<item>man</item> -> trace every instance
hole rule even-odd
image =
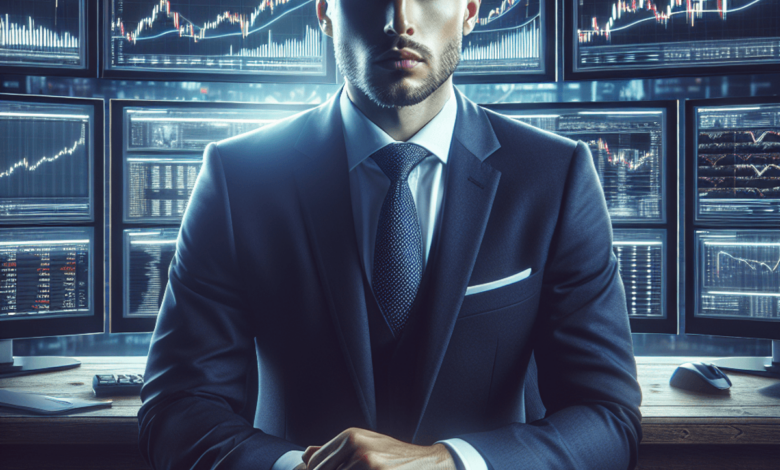
[[[316,0],[322,31],[332,36],[346,85],[334,99],[314,110],[248,134],[210,145],[182,227],[149,357],[139,419],[141,451],[155,468],[340,469],[633,469],[641,436],[638,387],[622,283],[611,247],[611,228],[604,197],[587,147],[481,109],[454,90],[451,76],[458,62],[462,36],[472,31],[479,11],[479,0]],[[547,413],[526,414],[524,384],[532,352],[538,365],[538,389]]]

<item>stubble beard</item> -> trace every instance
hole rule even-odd
[[[426,99],[444,84],[454,72],[458,65],[461,57],[462,35],[458,35],[448,42],[443,51],[436,67],[422,81],[420,85],[412,87],[405,85],[402,80],[391,81],[389,86],[377,83],[375,79],[368,73],[359,71],[368,67],[368,64],[360,62],[353,50],[341,41],[335,41],[334,45],[336,60],[340,71],[349,82],[380,107],[389,108],[412,106],[420,103]],[[416,45],[415,49],[420,52],[429,64],[432,55],[428,49],[420,45]],[[376,57],[373,53],[367,57]],[[389,74],[400,73],[388,71]]]

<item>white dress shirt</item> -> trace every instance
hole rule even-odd
[[[370,156],[387,145],[400,142],[395,140],[365,116],[350,100],[345,88],[341,90],[340,105],[349,171],[349,181],[358,250],[369,282],[371,283],[374,247],[379,214],[391,182]],[[444,191],[444,170],[448,157],[457,114],[457,102],[452,94],[441,111],[419,131],[406,142],[422,146],[431,153],[409,173],[408,182],[415,204],[422,234],[424,252],[423,269],[427,266],[428,257],[439,217]],[[448,447],[459,470],[487,470],[487,464],[475,448],[465,441],[454,438],[438,441]],[[302,451],[289,451],[277,460],[271,470],[292,470],[302,462]]]

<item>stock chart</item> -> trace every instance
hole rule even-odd
[[[543,28],[544,4],[543,0],[485,0],[481,3],[479,15],[474,30],[463,38],[461,62],[458,69],[459,74],[477,74],[539,72],[543,70],[542,56],[545,45],[543,43]]]
[[[697,217],[702,220],[735,220],[768,221],[780,219],[780,105],[760,105],[756,106],[742,106],[698,108],[697,113],[696,151]]]
[[[35,219],[42,221],[64,218],[88,218],[90,214],[90,157],[91,153],[90,132],[91,117],[85,109],[65,107],[29,105],[0,100],[0,220]]]
[[[764,320],[780,320],[780,231],[718,231],[712,230],[696,232],[699,304],[695,314],[702,316],[724,316],[740,318],[754,318]]]
[[[84,32],[85,28],[85,0],[33,0],[15,1],[5,0],[0,2],[0,65],[31,66],[55,66],[76,68],[85,66]]]
[[[115,0],[111,3],[110,22],[109,67],[114,69],[222,73],[240,72],[254,74],[323,75],[326,68],[323,36],[319,28],[313,0]]]
[[[506,113],[511,117],[536,127],[576,140],[580,140],[589,145],[605,196],[612,221],[660,222],[664,220],[664,155],[665,149],[664,110],[638,110],[634,111],[620,110],[583,110],[556,110],[550,109],[531,112],[517,111]]]
[[[579,71],[600,70],[615,70],[625,68],[647,68],[686,67],[780,63],[780,2],[769,0],[581,0],[573,3],[575,32],[575,66]]]

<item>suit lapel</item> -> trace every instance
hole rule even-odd
[[[456,91],[458,103],[458,115],[447,165],[446,184],[437,247],[430,259],[432,269],[425,287],[424,299],[416,313],[415,321],[408,326],[411,334],[402,337],[396,356],[407,371],[413,370],[411,397],[413,417],[411,441],[414,441],[440,369],[481,243],[498,185],[501,173],[482,161],[500,147],[487,115],[473,103],[463,97]]]
[[[331,313],[364,417],[370,429],[376,429],[376,409],[371,352],[362,273],[354,227],[348,171],[338,94],[328,104],[312,112],[296,143],[296,149],[307,156],[296,173],[297,183],[317,265]]]

